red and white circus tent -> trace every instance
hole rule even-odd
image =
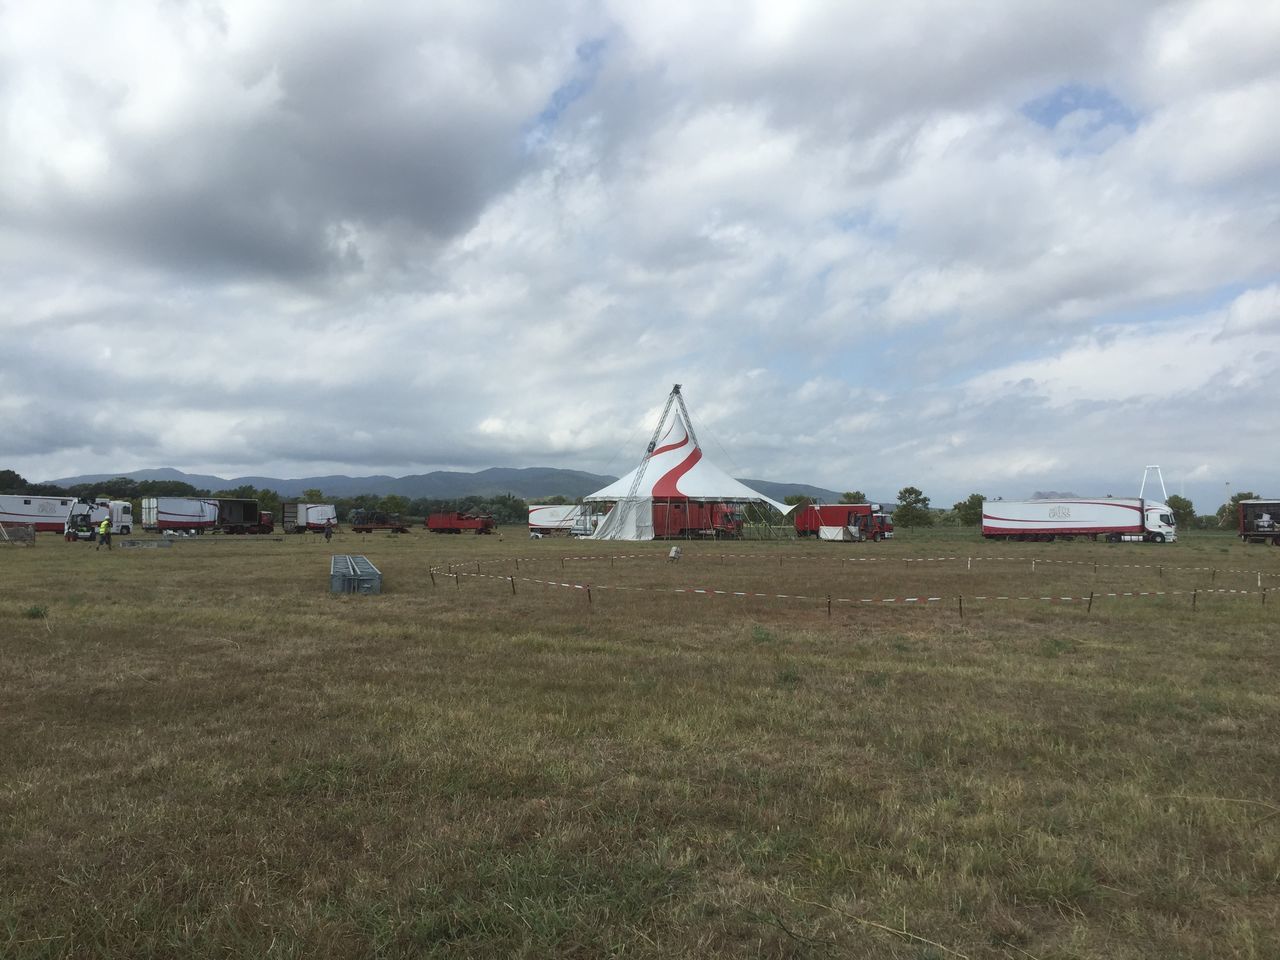
[[[699,445],[677,383],[673,388],[643,459],[634,470],[602,489],[584,498],[586,504],[616,504],[599,522],[591,538],[605,540],[650,540],[654,538],[653,508],[655,503],[666,504],[696,502],[723,504],[758,504],[770,507],[785,515],[793,508],[763,495],[730,476],[708,459]]]

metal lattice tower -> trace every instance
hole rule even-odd
[[[655,450],[673,403],[678,402],[679,407],[684,416],[686,426],[692,437],[692,428],[688,422],[688,415],[680,392],[681,384],[675,384],[665,403],[662,413],[652,435],[641,463],[637,469],[632,483],[627,495],[627,502],[633,502],[642,483],[647,466]]]

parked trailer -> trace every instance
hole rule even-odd
[[[452,512],[430,514],[424,521],[425,528],[430,532],[445,534],[460,534],[464,531],[473,531],[476,535],[491,534],[496,526],[496,519],[491,515],[475,515],[456,511]]]
[[[892,538],[894,527],[888,516],[883,513],[879,504],[811,504],[794,512],[794,524],[797,535],[802,537],[815,536],[820,539],[837,540],[865,540],[878,541]]]
[[[69,496],[47,496],[27,494],[0,495],[0,523],[32,526],[35,531],[63,532],[67,518],[77,498]]]
[[[1173,513],[1166,503],[1138,498],[1010,500],[983,500],[982,536],[987,539],[1037,541],[1086,537],[1091,540],[1103,539],[1109,542],[1174,542],[1177,538]]]
[[[653,530],[655,539],[687,538],[741,538],[744,520],[733,504],[688,500],[655,500],[652,505]]]
[[[1280,547],[1280,500],[1251,499],[1238,502],[1238,529],[1240,538],[1246,543],[1269,543]]]
[[[207,498],[162,497],[142,499],[143,529],[148,531],[199,534],[216,529],[219,515],[218,501]]]
[[[226,534],[274,534],[274,520],[271,512],[260,510],[259,503],[256,499],[217,498],[218,516],[217,528]]]
[[[315,532],[323,532],[327,526],[336,526],[337,520],[336,506],[329,504],[305,503],[283,503],[282,508],[282,523],[285,533],[304,533],[309,530]]]
[[[542,536],[553,535],[580,536],[589,536],[595,528],[595,518],[586,505],[529,505],[528,522],[530,533]]]

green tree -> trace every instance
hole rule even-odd
[[[320,489],[314,488],[307,488],[302,492],[301,497],[302,501],[310,503],[320,502],[324,502],[324,494]]]
[[[898,505],[893,512],[893,519],[895,526],[915,527],[920,526],[931,526],[934,522],[934,516],[929,507],[929,498],[919,489],[912,486],[901,488],[897,495]]]
[[[964,500],[954,504],[953,509],[957,515],[960,524],[966,526],[975,526],[981,523],[982,517],[982,507],[985,496],[980,493],[973,493]]]
[[[791,506],[797,506],[803,509],[813,503],[813,498],[803,495],[794,494],[790,495],[786,495],[783,500],[784,504]]]
[[[410,511],[411,501],[407,497],[400,495],[388,495],[381,498],[377,508],[384,512],[392,514],[398,514],[405,517],[410,515]]]
[[[1173,513],[1176,525],[1185,530],[1193,528],[1196,523],[1196,515],[1192,501],[1180,495],[1171,495],[1168,499],[1168,505]]]
[[[1235,529],[1238,522],[1238,505],[1241,501],[1259,498],[1257,494],[1249,491],[1244,491],[1233,495],[1228,503],[1220,507],[1217,512],[1217,522],[1219,527],[1227,529]]]
[[[840,502],[847,504],[865,504],[867,500],[866,496],[862,491],[856,490],[854,491],[847,491],[842,494]]]
[[[28,484],[24,477],[10,469],[0,470],[0,493],[13,494],[21,493],[26,491]]]

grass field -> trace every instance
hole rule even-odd
[[[664,563],[667,546],[414,534],[402,537],[208,538],[163,549],[100,551],[42,534],[34,548],[0,547],[0,957],[469,957],[1270,958],[1280,956],[1280,551],[1205,534],[1173,545],[985,544],[964,530],[879,544],[689,544],[679,564]],[[364,552],[385,574],[383,596],[329,596],[328,556]],[[976,597],[1088,597],[1094,604]],[[674,593],[687,587],[769,596]]]

